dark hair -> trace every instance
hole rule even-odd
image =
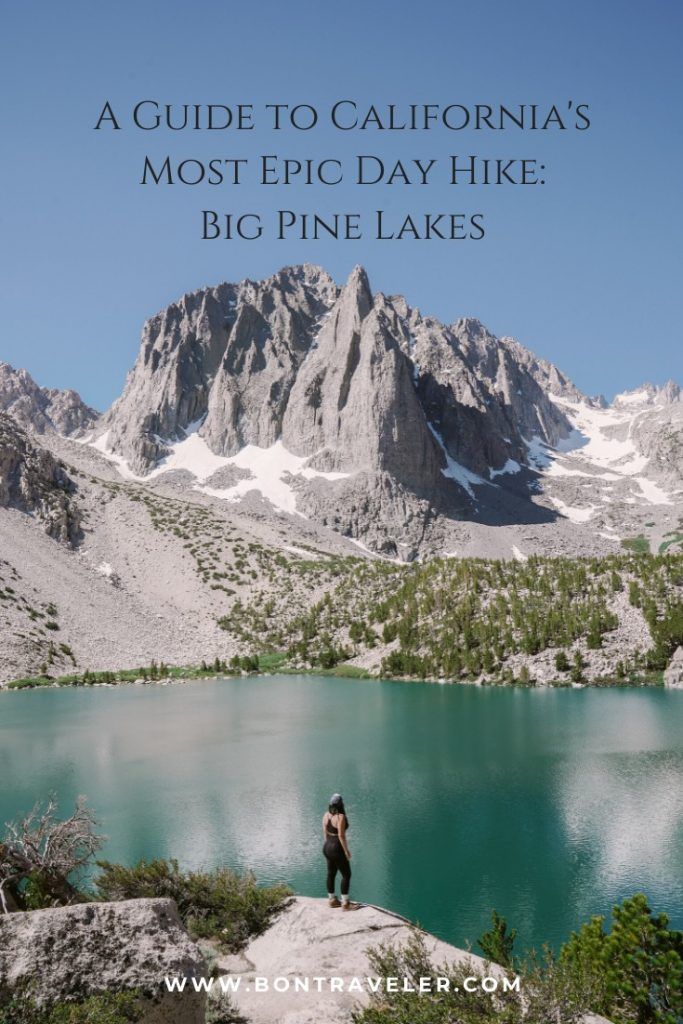
[[[349,826],[349,820],[345,810],[344,803],[341,799],[339,801],[333,804],[329,804],[328,810],[331,815],[342,814],[344,815],[346,827],[347,829]]]

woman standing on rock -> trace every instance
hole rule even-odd
[[[330,907],[337,908],[341,906],[342,910],[347,911],[358,909],[357,904],[352,904],[349,899],[349,888],[351,876],[350,860],[351,856],[346,839],[346,835],[349,825],[341,795],[335,792],[330,799],[328,809],[324,814],[322,823],[324,839],[323,853],[327,862],[327,890]],[[335,892],[337,871],[341,873],[341,904],[337,898]]]

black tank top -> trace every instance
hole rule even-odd
[[[330,816],[327,821],[326,826],[326,834],[331,838],[338,838],[339,834],[338,828],[332,824],[332,820]],[[345,815],[344,816],[347,829],[348,827],[348,822]]]

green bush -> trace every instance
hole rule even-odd
[[[600,1013],[616,1024],[679,1024],[683,1017],[683,933],[669,930],[666,915],[653,916],[645,897],[639,893],[614,908],[610,932],[604,930],[604,917],[595,917],[570,938],[556,957],[547,949],[540,957],[532,952],[522,964],[514,964],[521,979],[521,993],[500,990],[491,995],[463,990],[464,976],[492,975],[494,970],[479,971],[474,964],[434,966],[429,957],[422,937],[417,932],[403,950],[380,946],[368,954],[374,976],[407,978],[416,989],[420,978],[449,977],[451,991],[428,995],[405,991],[387,992],[381,988],[372,997],[369,1006],[353,1014],[354,1024],[550,1024],[577,1024],[585,1014]],[[487,956],[511,964],[514,932],[508,933],[506,923],[494,913],[492,929],[479,940]]]
[[[252,873],[241,875],[227,868],[220,868],[210,871],[182,871],[176,860],[139,861],[133,868],[98,860],[102,872],[95,880],[97,895],[104,900],[165,897],[174,900],[183,921],[194,938],[216,938],[227,950],[238,950],[253,936],[261,933],[287,901],[291,891],[284,885],[259,887]]]
[[[556,653],[554,661],[556,670],[560,672],[568,672],[571,666],[565,650],[561,650]]]
[[[573,682],[578,683],[583,681],[584,677],[583,670],[585,666],[585,663],[580,651],[576,649],[571,667],[570,677]]]
[[[143,1009],[136,993],[106,993],[78,1002],[62,1003],[49,1007],[38,1007],[30,997],[17,997],[4,1007],[0,1006],[0,1024],[127,1024],[141,1020]]]
[[[232,1000],[224,996],[219,999],[213,998],[209,1000],[206,1013],[206,1024],[249,1024],[249,1020],[241,1014]]]
[[[665,608],[663,614],[659,617],[653,615],[648,622],[654,642],[652,649],[647,652],[647,661],[648,667],[656,669],[665,669],[677,647],[683,645],[683,604],[679,599]]]
[[[650,553],[650,541],[641,533],[635,537],[622,539],[621,542],[622,547],[639,555],[646,555]]]
[[[368,1006],[352,1014],[353,1024],[521,1024],[524,1018],[521,995],[513,991],[491,995],[480,990],[468,992],[464,987],[465,978],[481,975],[473,961],[461,965],[449,964],[436,965],[431,962],[422,934],[415,932],[405,946],[400,948],[383,945],[368,952],[371,975],[382,978],[399,978],[398,992],[387,992],[381,987],[372,997]],[[432,993],[420,994],[416,991],[405,991],[403,979],[407,979],[412,988],[418,988],[422,979],[431,979]],[[436,993],[436,978],[449,978],[449,991]]]
[[[593,1011],[603,1014],[618,1024],[678,1024],[683,1016],[683,933],[669,930],[666,914],[654,916],[644,895],[637,894],[613,909],[611,932],[604,932],[604,917],[594,917],[569,939],[560,952],[559,962],[573,973],[589,980],[594,994]]]

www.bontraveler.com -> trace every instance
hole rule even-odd
[[[222,975],[217,977],[196,976],[165,976],[164,983],[169,992],[183,993],[188,989],[198,992],[210,993],[217,988],[222,994],[234,994],[242,991],[260,993],[308,993],[312,992],[351,993],[396,993],[400,992],[424,994],[465,991],[469,993],[481,991],[487,993],[521,991],[521,977],[472,976],[460,979],[457,985],[448,977],[380,977],[302,976],[250,977]]]

